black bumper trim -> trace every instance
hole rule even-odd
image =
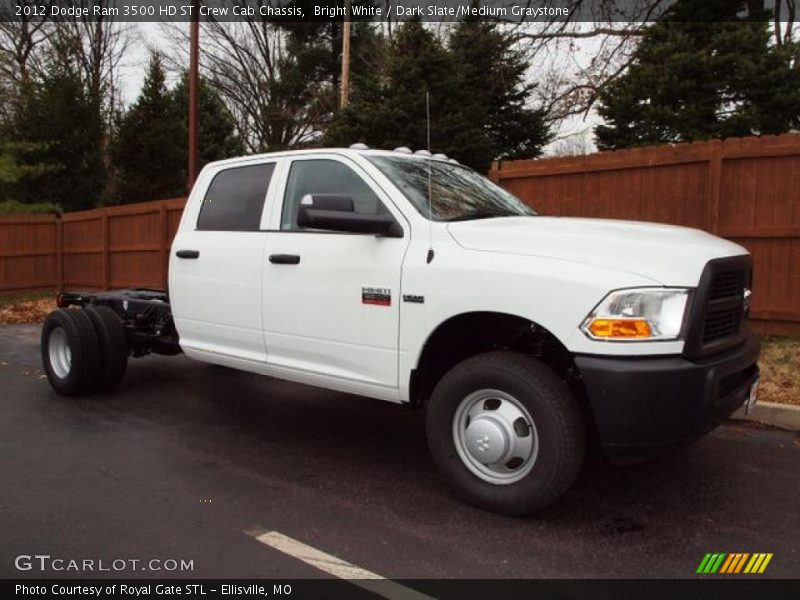
[[[715,427],[744,403],[750,387],[758,376],[757,361],[761,345],[757,336],[748,331],[740,345],[723,353],[695,361],[678,356],[648,358],[581,355],[575,356],[575,363],[582,376],[602,445],[607,456],[617,462],[626,462],[664,452],[694,440]]]

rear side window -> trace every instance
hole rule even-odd
[[[275,166],[274,162],[233,168],[219,172],[212,181],[203,200],[197,224],[197,230],[218,231],[254,231],[260,228],[261,217],[268,188]]]

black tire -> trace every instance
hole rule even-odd
[[[59,394],[70,396],[92,393],[98,385],[100,372],[99,364],[100,356],[100,348],[99,341],[89,316],[83,310],[71,310],[59,309],[49,314],[44,323],[41,340],[41,347],[44,370],[51,385]],[[60,367],[51,362],[51,343],[57,343],[57,337],[68,346],[70,359]],[[53,334],[58,329],[61,333]]]
[[[122,379],[126,370],[130,349],[121,319],[113,310],[105,306],[90,305],[86,307],[86,312],[91,320],[100,343],[100,375],[97,390],[102,391],[108,391],[117,385]]]
[[[572,393],[554,371],[534,358],[514,352],[490,352],[467,359],[448,372],[436,386],[427,408],[426,421],[428,444],[435,463],[447,484],[461,498],[479,508],[511,516],[527,515],[546,507],[564,493],[573,482],[581,467],[585,444],[585,429],[582,413]],[[477,476],[459,455],[454,434],[454,420],[461,401],[479,390],[498,390],[512,396],[528,411],[538,434],[538,451],[528,472],[518,481],[500,484],[487,481]]]

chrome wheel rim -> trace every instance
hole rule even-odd
[[[54,373],[59,379],[63,379],[67,377],[70,371],[71,365],[71,350],[67,338],[65,330],[60,327],[56,327],[51,331],[48,344],[50,365]]]
[[[453,422],[453,437],[457,453],[466,467],[481,480],[498,485],[515,483],[525,477],[535,464],[538,454],[538,434],[534,422],[525,406],[513,396],[500,390],[484,389],[469,394],[459,404],[455,412]]]

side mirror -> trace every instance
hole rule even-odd
[[[392,237],[403,237],[403,230],[390,214],[361,214],[355,212],[352,198],[346,196],[321,194],[304,196],[299,207],[297,222],[299,227],[304,228],[353,233],[361,233]]]

